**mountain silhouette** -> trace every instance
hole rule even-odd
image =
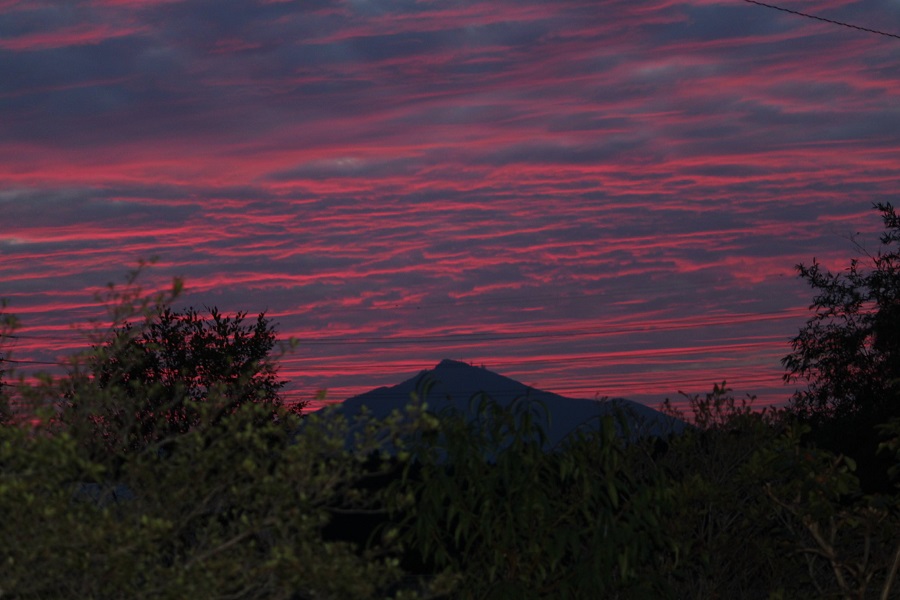
[[[439,414],[447,409],[455,410],[474,418],[474,401],[485,396],[506,407],[517,400],[533,401],[542,406],[547,411],[538,411],[539,423],[544,429],[551,447],[576,430],[595,431],[599,429],[602,417],[619,413],[627,419],[630,436],[651,435],[659,436],[683,431],[685,423],[646,406],[623,398],[605,400],[575,399],[530,387],[522,383],[486,369],[458,361],[445,359],[436,366],[392,387],[380,387],[349,399],[333,408],[350,419],[359,414],[364,406],[374,418],[385,418],[395,409],[403,410],[415,392],[427,403],[429,411]]]

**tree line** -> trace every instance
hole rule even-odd
[[[879,251],[852,260],[845,271],[832,274],[816,262],[797,268],[814,291],[810,317],[792,341],[784,362],[786,379],[800,387],[784,408],[753,410],[752,397],[737,399],[723,381],[708,394],[687,397],[689,429],[677,435],[642,438],[622,434],[630,425],[625,415],[607,418],[597,433],[576,433],[548,453],[528,397],[506,406],[481,397],[474,415],[429,411],[425,385],[405,409],[380,422],[363,414],[350,423],[339,415],[309,414],[282,401],[276,328],[264,314],[227,316],[214,309],[172,309],[181,281],[166,294],[144,295],[131,274],[124,289],[109,288],[110,322],[62,376],[28,382],[7,369],[0,395],[0,595],[15,598],[382,598],[900,598],[900,505],[896,478],[900,475],[900,222],[891,204],[878,204],[885,230]],[[14,331],[17,321],[7,312],[0,314],[2,332]],[[669,402],[662,410],[680,414]]]

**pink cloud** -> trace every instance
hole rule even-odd
[[[43,50],[84,45],[95,45],[110,39],[136,35],[146,32],[143,27],[114,28],[105,24],[96,26],[86,25],[78,25],[53,31],[33,33],[5,39],[0,39],[0,48],[17,52]]]

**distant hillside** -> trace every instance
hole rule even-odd
[[[374,417],[384,418],[395,409],[401,409],[409,403],[412,393],[421,392],[426,381],[430,386],[426,400],[430,411],[438,413],[450,407],[465,413],[470,412],[470,401],[483,394],[504,405],[523,398],[538,402],[547,409],[550,418],[542,423],[548,436],[548,443],[552,446],[577,429],[589,430],[599,426],[601,418],[621,410],[629,419],[632,432],[637,434],[660,435],[682,431],[684,423],[641,404],[620,398],[605,401],[569,398],[530,387],[517,381],[483,368],[473,366],[463,362],[445,359],[433,369],[424,371],[400,384],[390,387],[380,387],[352,398],[331,408],[351,418],[359,413],[365,405]]]

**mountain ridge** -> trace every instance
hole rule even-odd
[[[437,413],[447,409],[456,410],[474,419],[471,403],[473,399],[485,396],[504,406],[523,398],[541,404],[548,413],[540,424],[545,430],[548,444],[554,446],[576,430],[589,431],[599,429],[602,417],[622,412],[629,421],[630,434],[661,436],[682,431],[686,423],[644,405],[622,398],[603,400],[570,398],[529,386],[513,379],[482,367],[451,359],[444,359],[433,368],[421,371],[416,375],[394,386],[382,386],[348,399],[332,408],[351,419],[362,411],[364,406],[374,418],[385,418],[394,410],[404,408],[410,401],[413,393],[423,395],[430,411]]]

